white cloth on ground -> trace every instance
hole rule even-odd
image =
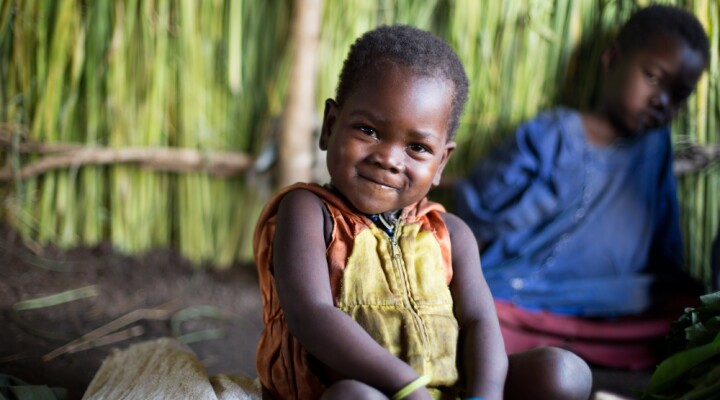
[[[262,398],[259,380],[247,377],[222,374],[209,377],[204,367],[198,358],[187,345],[173,338],[161,338],[136,344],[114,353],[106,358],[85,392],[82,400],[98,400],[195,399],[218,400],[258,400]]]

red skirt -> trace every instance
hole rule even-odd
[[[530,311],[519,308],[508,302],[496,300],[495,304],[507,353],[510,354],[543,346],[555,346],[571,350],[589,363],[601,366],[636,370],[641,369],[654,368],[665,356],[665,339],[670,330],[671,323],[681,316],[684,306],[678,301],[660,310],[645,315],[610,319],[583,318],[571,316],[554,314],[544,311]]]

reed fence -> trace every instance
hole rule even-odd
[[[141,253],[155,247],[174,246],[198,265],[227,267],[235,261],[249,259],[252,233],[259,209],[278,183],[275,167],[280,153],[285,161],[294,152],[283,149],[279,140],[293,130],[282,123],[288,96],[294,57],[299,50],[291,35],[293,12],[311,2],[300,0],[177,0],[0,0],[0,171],[1,215],[33,247],[54,245],[66,248],[109,240],[120,252]],[[319,122],[324,99],[333,96],[339,70],[349,46],[362,33],[380,24],[408,23],[432,31],[447,39],[462,58],[471,81],[470,98],[457,136],[458,148],[448,168],[448,176],[460,176],[518,123],[542,109],[561,104],[585,108],[597,90],[599,56],[613,30],[637,8],[650,2],[638,0],[520,0],[516,1],[466,0],[327,0],[321,4],[313,119]],[[711,64],[683,113],[672,125],[677,151],[712,159],[714,152],[691,152],[697,146],[720,145],[720,115],[718,66],[720,43],[720,7],[715,0],[677,0],[660,2],[684,7],[699,17],[711,38]],[[710,280],[709,248],[720,221],[718,164],[695,159],[688,163],[702,167],[693,173],[681,168],[680,193],[688,267],[695,276]],[[322,180],[322,153],[295,154],[315,160],[314,179]]]

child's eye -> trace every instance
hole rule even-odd
[[[644,71],[643,73],[647,82],[652,85],[655,85],[659,83],[659,79],[658,76],[657,76],[651,72],[647,71]]]
[[[360,126],[358,129],[365,134],[373,137],[377,136],[377,131],[374,129],[370,127],[364,126]]]
[[[425,153],[430,152],[430,150],[427,146],[420,144],[411,144],[407,147],[413,152],[420,153]]]

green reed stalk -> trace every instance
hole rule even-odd
[[[84,82],[82,98],[86,118],[78,117],[85,126],[78,129],[85,134],[84,142],[93,145],[103,144],[107,140],[106,109],[103,102],[107,95],[105,90],[107,66],[105,58],[109,45],[111,29],[111,2],[99,1],[89,6],[84,22],[87,33],[86,38],[86,60],[83,73]],[[106,187],[104,168],[88,167],[81,170],[81,186],[83,190],[79,193],[78,205],[80,209],[84,210],[78,222],[81,226],[82,234],[82,243],[89,245],[96,245],[103,239],[106,223],[107,208],[104,203],[105,199]]]
[[[38,105],[37,112],[31,126],[32,137],[51,143],[63,140],[63,127],[64,111],[71,112],[73,107],[72,102],[63,104],[66,96],[70,97],[72,89],[67,87],[67,82],[65,72],[67,68],[72,68],[72,55],[74,54],[75,30],[77,20],[74,2],[65,1],[57,5],[57,14],[51,28],[52,33],[50,43],[40,45],[48,50],[44,53],[48,56],[46,68],[43,56],[39,58],[44,64],[38,70],[47,72],[42,83],[38,98]],[[68,210],[67,203],[68,182],[66,174],[52,173],[44,177],[43,189],[40,193],[41,197],[40,222],[38,238],[41,244],[47,244],[55,239]],[[64,110],[62,105],[67,105],[68,109]],[[47,3],[43,7],[51,7]],[[53,16],[47,15],[48,20]]]
[[[342,2],[324,1],[324,7],[319,54],[319,59],[324,61],[319,64],[318,76],[319,76],[317,92],[319,115],[323,112],[325,99],[335,97],[335,91],[337,84],[337,78],[341,70],[343,62],[351,45],[359,36],[378,25],[377,19],[378,15],[378,4],[371,1],[351,0]]]

